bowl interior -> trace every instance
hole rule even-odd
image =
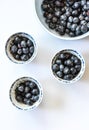
[[[66,35],[60,36],[62,35],[60,35],[56,32],[55,31],[50,29],[45,22],[45,18],[43,17],[42,8],[41,10],[41,5],[43,0],[35,0],[35,5],[36,13],[42,25],[45,27],[46,31],[47,31],[52,35],[58,38],[66,40],[75,40],[83,38],[89,35],[89,32],[86,33],[82,35],[74,37],[70,37]]]
[[[10,94],[9,92],[10,96],[10,99],[13,105],[19,109],[23,110],[27,110],[30,109],[30,110],[35,108],[41,103],[43,95],[43,91],[41,85],[34,79],[30,77],[23,77],[21,78],[16,80],[12,85],[10,89]],[[15,91],[16,87],[20,84],[19,83],[25,82],[23,81],[28,81],[26,80],[31,81],[32,81],[36,83],[38,87],[40,93],[39,94],[39,98],[32,106],[23,104],[24,103],[19,103],[15,98]]]
[[[77,52],[77,51],[70,49],[65,49],[67,50],[63,50],[59,52],[54,56],[52,60],[51,68],[52,70],[52,63],[53,65],[56,58],[56,56],[57,56],[61,53],[69,52],[70,53],[76,56],[80,59],[81,63],[81,69],[77,76],[73,79],[68,81],[69,80],[65,80],[61,78],[60,78],[52,71],[55,77],[62,83],[67,83],[68,84],[73,83],[77,81],[83,76],[85,69],[85,61],[82,55]]]
[[[34,40],[31,36],[31,35],[21,32],[20,33],[12,34],[14,35],[10,36],[6,43],[5,49],[6,51],[6,53],[9,59],[15,63],[19,63],[19,64],[31,62],[35,57],[37,53],[37,46]],[[20,36],[25,37],[32,41],[34,46],[34,52],[30,58],[26,61],[16,60],[11,53],[10,50],[11,45],[13,44],[12,41],[16,36]]]

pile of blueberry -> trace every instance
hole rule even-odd
[[[19,102],[27,105],[31,105],[30,106],[34,104],[39,98],[39,89],[37,85],[37,84],[32,81],[25,81],[21,83],[16,87],[15,92],[15,99]]]
[[[32,41],[26,37],[24,36],[15,36],[13,40],[11,42],[10,51],[13,56],[16,60],[22,61],[26,61],[30,59],[34,52],[34,46]]]
[[[73,54],[72,54],[69,52],[59,52],[61,53],[57,53],[55,57],[53,58],[52,65],[52,70],[54,74],[55,75],[59,78],[66,80],[68,80],[68,81],[73,79],[77,76],[81,69],[81,62],[79,58]]]
[[[43,0],[42,4],[41,5],[42,10],[44,18],[45,18],[45,22],[46,22],[49,28],[55,30],[58,34],[63,35],[68,34],[68,36],[73,37],[81,35],[89,31],[89,0]]]

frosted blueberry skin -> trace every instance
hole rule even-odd
[[[59,52],[54,56],[52,60],[51,67],[53,74],[58,80],[64,83],[72,83],[80,79],[82,76],[84,72],[85,68],[85,62],[83,58],[79,53],[74,50],[68,49],[64,49],[66,50],[63,50]]]

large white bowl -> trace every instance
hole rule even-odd
[[[70,37],[66,35],[62,36],[58,34],[58,33],[53,30],[50,29],[45,22],[45,19],[44,19],[42,11],[41,6],[43,0],[35,0],[35,8],[37,16],[40,21],[40,22],[43,26],[47,32],[48,32],[52,35],[58,38],[66,40],[75,40],[83,38],[89,35],[89,32],[86,33],[82,35],[74,37]]]

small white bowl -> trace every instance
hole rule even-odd
[[[7,57],[13,62],[19,64],[29,63],[36,57],[37,53],[37,46],[34,39],[33,39],[31,35],[28,34],[23,32],[18,32],[20,33],[16,33],[10,36],[7,41],[6,44],[5,49]],[[20,36],[25,37],[32,41],[34,48],[34,52],[30,58],[28,60],[24,61],[18,60],[14,58],[10,51],[10,48],[12,44],[12,40],[17,36]]]
[[[39,82],[34,79],[30,77],[22,77],[18,79],[11,85],[11,87],[9,92],[9,96],[12,103],[16,108],[23,110],[32,110],[36,108],[37,107],[39,107],[37,106],[41,103],[43,96],[43,90],[40,84],[41,83],[37,83]],[[39,90],[39,99],[32,105],[28,105],[18,102],[15,98],[15,90],[19,84],[24,82],[25,81],[30,81],[34,82],[37,86]]]
[[[65,40],[74,40],[81,39],[85,37],[89,36],[89,32],[86,33],[82,35],[74,37],[70,37],[66,35],[60,36],[62,35],[60,35],[55,31],[49,28],[45,22],[45,19],[44,19],[41,7],[41,5],[43,1],[44,0],[35,0],[35,3],[34,3],[37,16],[40,22],[43,26],[46,31],[55,37]]]
[[[57,80],[61,83],[68,84],[77,82],[83,75],[85,70],[85,61],[82,55],[75,50],[69,49],[65,49],[60,51],[53,57],[51,65],[51,68],[52,72],[56,79],[59,79]],[[81,69],[77,76],[71,80],[65,80],[61,78],[60,78],[53,72],[52,67],[53,64],[57,56],[61,53],[66,53],[67,52],[76,56],[76,58],[77,56],[79,60],[80,58],[81,64]]]

